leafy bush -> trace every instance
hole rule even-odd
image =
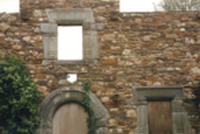
[[[19,58],[13,54],[8,54],[0,59],[0,130],[2,134],[30,134],[34,133],[35,127],[39,122],[40,120],[38,116],[37,115],[38,104],[38,100],[40,96],[39,92],[38,94],[36,83],[32,81],[28,72],[23,64],[23,60]]]

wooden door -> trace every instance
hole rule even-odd
[[[172,134],[172,126],[171,103],[170,101],[148,101],[148,113],[149,129],[149,134]]]
[[[88,132],[87,122],[88,114],[87,114],[82,106],[76,103],[70,103],[62,106],[55,112],[53,119],[53,134],[87,134]]]

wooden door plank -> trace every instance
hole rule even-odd
[[[148,113],[149,129],[149,133],[152,134],[172,134],[172,123],[171,106],[171,102],[169,101],[148,101]]]
[[[76,103],[70,103],[62,106],[55,112],[53,119],[53,134],[87,134],[88,130],[87,123],[88,114],[85,112],[84,108]]]

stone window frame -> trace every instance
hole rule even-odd
[[[46,123],[41,123],[36,131],[40,134],[52,134],[52,124],[53,116],[57,109],[61,107],[62,105],[73,102],[81,105],[82,97],[83,93],[84,95],[85,93],[80,86],[64,86],[63,88],[57,89],[49,94],[43,101],[40,106],[39,111],[40,118]],[[107,109],[96,96],[96,95],[91,92],[85,94],[91,99],[90,105],[93,111],[96,118],[100,120],[97,121],[97,126],[99,127],[96,133],[97,134],[103,134],[101,133],[107,134],[109,133],[107,128],[105,127],[110,117],[109,113]],[[83,105],[82,105],[83,107],[85,106]]]
[[[97,42],[98,37],[97,30],[101,30],[105,27],[103,23],[95,23],[95,18],[94,20],[93,12],[91,8],[75,8],[73,9],[46,9],[46,12],[49,23],[42,23],[41,26],[41,32],[45,34],[44,41],[44,58],[43,65],[47,62],[52,62],[56,64],[84,64],[99,58],[99,49],[98,40]],[[58,25],[64,25],[68,26],[73,25],[82,25],[83,29],[83,59],[81,60],[57,60],[57,29]]]
[[[183,93],[183,87],[177,87],[179,86],[175,87],[133,87],[133,92],[137,100],[140,102],[137,108],[137,124],[138,124],[135,130],[135,134],[149,134],[148,116],[147,101],[150,100],[159,100],[157,101],[166,100],[171,100],[172,114],[172,128],[173,134],[177,134],[181,133],[186,134],[192,134],[192,131],[190,123],[188,120],[188,118],[187,113],[182,105]]]

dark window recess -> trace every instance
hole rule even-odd
[[[148,113],[149,129],[149,134],[172,134],[172,120],[171,105],[171,101],[148,101]]]

